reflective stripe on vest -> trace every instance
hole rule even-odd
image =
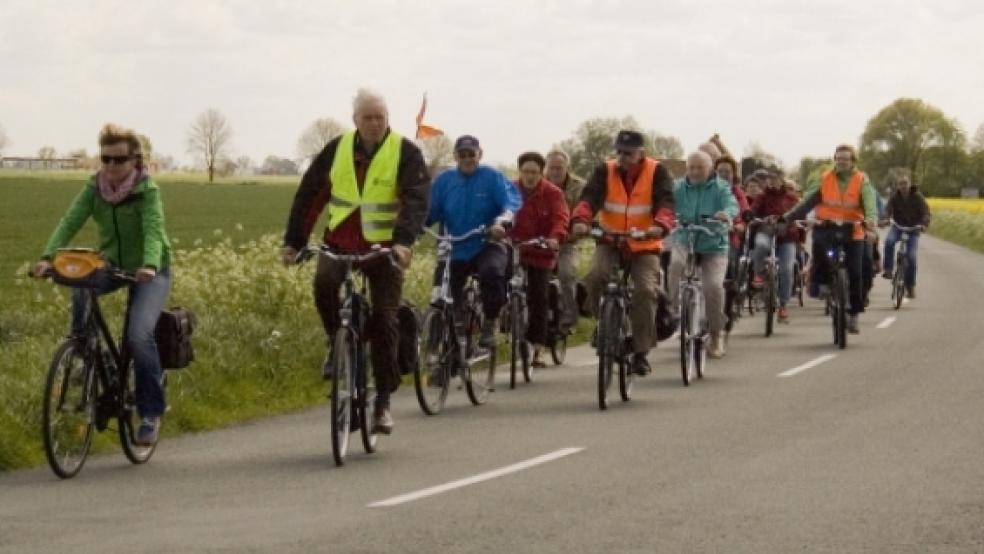
[[[372,159],[367,170],[361,194],[358,187],[354,156],[355,131],[344,134],[338,145],[329,175],[332,193],[328,203],[328,230],[334,230],[354,212],[359,209],[363,236],[369,242],[391,241],[399,206],[397,199],[397,174],[400,161],[401,137],[391,130]]]
[[[841,191],[836,173],[831,169],[822,174],[820,191],[822,199],[816,208],[816,218],[825,221],[848,222],[856,222],[852,235],[853,240],[863,240],[865,236],[864,230],[860,223],[864,218],[861,190],[864,179],[864,173],[855,169],[845,191]]]
[[[607,195],[602,209],[599,213],[599,220],[603,228],[619,231],[629,231],[633,229],[644,231],[654,226],[652,198],[654,179],[658,163],[655,159],[645,157],[643,163],[643,167],[632,189],[631,198],[627,193],[615,161],[607,161]],[[632,252],[662,250],[662,239],[646,239],[644,240],[628,240],[627,244]]]

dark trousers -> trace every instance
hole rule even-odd
[[[526,338],[532,344],[545,345],[547,341],[549,306],[549,285],[553,270],[524,266],[527,277],[528,326]]]
[[[370,351],[373,373],[379,401],[385,404],[389,395],[399,387],[401,377],[397,361],[399,334],[398,314],[404,277],[403,272],[397,268],[387,259],[376,259],[361,268],[369,283],[370,300],[372,312],[366,330],[367,337],[371,346]],[[345,279],[345,264],[320,255],[314,281],[314,299],[328,337],[334,337],[339,327],[340,288]]]
[[[506,302],[506,273],[509,262],[509,256],[505,246],[500,243],[488,243],[478,254],[468,261],[451,261],[450,287],[455,306],[459,309],[463,306],[462,297],[464,286],[469,276],[473,274],[477,276],[484,315],[487,321],[497,318]],[[435,284],[440,284],[444,269],[443,264],[439,264],[435,273]]]
[[[830,263],[827,256],[827,250],[833,248],[842,240],[845,247],[845,266],[847,270],[849,281],[849,306],[848,313],[853,315],[864,311],[863,292],[862,266],[866,242],[865,240],[841,239],[836,231],[817,227],[813,232],[813,244],[812,248],[813,266],[813,282],[817,284],[829,284]]]

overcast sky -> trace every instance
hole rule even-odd
[[[0,123],[10,140],[6,155],[33,155],[46,144],[62,152],[83,147],[95,152],[97,132],[104,122],[117,122],[149,135],[158,151],[189,163],[184,134],[194,116],[209,107],[217,107],[232,122],[234,155],[246,154],[258,162],[270,154],[295,158],[297,136],[314,118],[330,116],[351,123],[351,99],[358,86],[372,86],[388,98],[393,129],[411,135],[422,92],[429,91],[427,122],[455,136],[466,132],[480,137],[488,161],[511,162],[523,149],[543,149],[569,136],[581,121],[595,116],[635,116],[644,127],[680,137],[688,151],[716,131],[737,154],[753,139],[792,166],[804,155],[828,155],[838,142],[856,143],[869,117],[898,97],[920,97],[958,120],[970,134],[984,121],[984,4],[979,0],[890,1],[878,0],[829,1],[763,0],[759,2],[658,0],[511,1],[391,0],[244,1],[84,1],[0,0]]]

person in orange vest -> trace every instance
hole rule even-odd
[[[598,213],[602,228],[616,231],[647,230],[651,238],[628,241],[620,251],[611,245],[599,244],[595,250],[590,271],[584,281],[588,294],[588,308],[596,317],[602,291],[607,281],[611,266],[624,256],[631,260],[630,268],[634,291],[629,315],[633,333],[632,371],[643,376],[652,371],[646,356],[655,342],[658,292],[662,284],[662,272],[659,255],[663,248],[662,238],[674,227],[673,180],[667,168],[645,153],[642,133],[630,130],[623,130],[618,133],[614,146],[617,157],[597,166],[583,190],[579,201],[572,214],[574,236],[583,237],[589,232],[590,223]]]
[[[853,334],[859,333],[858,314],[864,311],[864,292],[862,280],[862,263],[865,247],[866,229],[873,230],[877,217],[876,192],[867,175],[856,168],[857,157],[855,149],[849,145],[841,145],[836,148],[834,156],[835,168],[823,172],[818,180],[810,182],[803,199],[799,204],[779,219],[787,221],[802,219],[815,208],[816,220],[830,222],[854,222],[853,230],[850,237],[842,237],[836,230],[819,226],[813,230],[813,267],[812,282],[818,286],[821,298],[829,293],[829,262],[826,254],[828,249],[840,242],[844,242],[846,257],[845,262],[849,280],[848,331]]]

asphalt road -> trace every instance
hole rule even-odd
[[[471,407],[463,391],[452,391],[447,411],[433,418],[422,415],[409,388],[394,401],[395,433],[382,439],[376,455],[362,455],[359,442],[344,468],[333,467],[324,408],[208,433],[165,440],[148,466],[130,466],[120,454],[91,458],[78,478],[61,482],[45,468],[0,475],[0,552],[564,552],[891,552],[984,552],[984,374],[981,370],[984,257],[926,236],[922,241],[919,297],[896,312],[889,307],[887,282],[879,279],[859,336],[851,336],[846,352],[833,348],[828,320],[816,302],[792,310],[792,321],[766,340],[761,317],[743,319],[731,339],[726,359],[710,361],[707,378],[686,389],[681,384],[675,342],[664,343],[652,355],[655,374],[637,382],[633,400],[599,413],[595,398],[595,360],[587,348],[572,349],[565,367],[539,371],[535,382],[510,392],[504,384],[485,407]],[[450,482],[448,489],[429,496],[412,495]]]

